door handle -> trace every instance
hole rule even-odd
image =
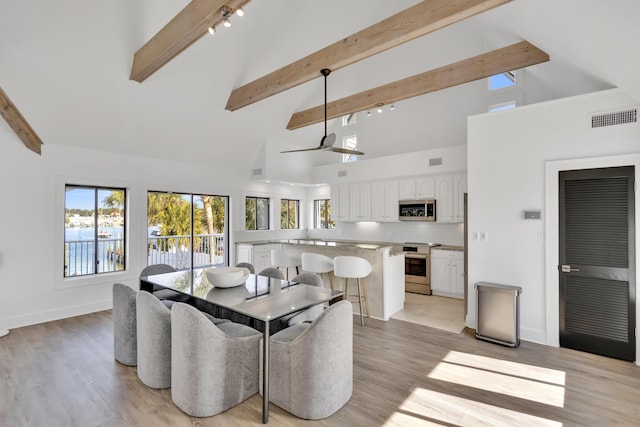
[[[569,265],[561,265],[560,268],[561,272],[566,273],[574,272],[578,272],[581,270],[577,268],[573,268]]]

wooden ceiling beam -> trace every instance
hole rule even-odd
[[[247,84],[235,89],[231,93],[226,106],[227,110],[234,111],[289,89],[318,77],[321,69],[326,68],[334,71],[389,49],[508,2],[512,0],[424,0],[416,5],[326,47],[312,54]]]
[[[327,103],[327,119],[331,119],[357,112],[372,109],[377,106],[390,104],[406,99],[455,86],[488,77],[497,74],[522,68],[544,62],[549,61],[549,55],[528,42],[524,41],[413,76]],[[287,126],[289,130],[296,129],[324,121],[324,104],[293,114]]]
[[[38,154],[41,154],[41,149],[42,141],[16,107],[11,101],[6,93],[0,87],[0,114],[2,116],[28,149]]]
[[[142,82],[183,51],[206,33],[209,27],[218,25],[224,18],[221,9],[224,5],[233,12],[247,3],[251,0],[193,0],[181,11],[141,48],[135,53],[130,78],[135,81]]]

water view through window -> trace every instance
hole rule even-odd
[[[64,251],[64,277],[89,275],[122,270],[125,268],[125,189],[67,185],[65,189],[65,228]]]

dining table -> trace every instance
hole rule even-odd
[[[344,298],[344,292],[255,274],[248,274],[244,282],[232,287],[216,287],[207,280],[206,268],[196,268],[194,269],[140,277],[140,290],[152,292],[160,298],[187,303],[215,317],[227,319],[250,326],[263,333],[263,354],[262,391],[263,399],[262,422],[266,424],[269,418],[269,347],[270,335],[289,326],[281,319],[319,304],[331,304]]]

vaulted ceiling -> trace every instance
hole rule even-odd
[[[253,0],[246,5],[244,18],[231,17],[232,27],[219,29],[214,36],[205,35],[141,83],[129,79],[135,53],[190,2],[183,0],[114,0],[107,2],[88,2],[80,0],[3,0],[0,4],[0,85],[44,142],[43,157],[49,143],[199,163],[250,168],[260,150],[278,151],[317,146],[323,133],[322,123],[287,131],[286,126],[293,114],[323,103],[323,82],[318,69],[318,78],[232,112],[225,109],[231,91],[306,56],[420,2],[415,0],[322,0]],[[550,55],[551,60],[525,69],[523,86],[512,91],[489,94],[484,79],[397,102],[393,111],[385,108],[382,114],[358,113],[357,124],[343,129],[337,119],[329,122],[330,130],[341,136],[357,133],[360,147],[369,158],[466,143],[466,116],[486,112],[488,106],[513,99],[523,105],[619,86],[640,101],[640,62],[635,41],[640,40],[640,1],[618,0],[611,2],[575,0],[515,0],[333,72],[328,79],[328,101],[336,100],[526,40]],[[283,162],[298,161],[321,164],[341,161],[336,153],[281,154]]]

